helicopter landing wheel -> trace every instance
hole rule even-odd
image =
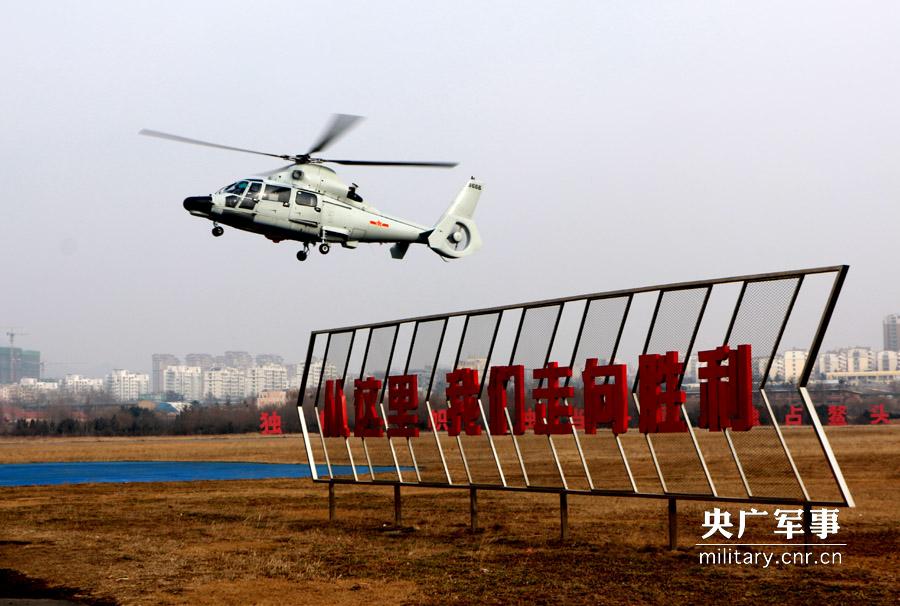
[[[296,256],[299,261],[304,261],[308,258],[308,253],[304,250],[302,250],[297,252]]]
[[[224,229],[220,226],[216,225],[212,230],[211,234],[215,237],[219,237],[223,235],[224,231]]]
[[[324,255],[329,253],[330,249],[330,245],[326,243],[322,243],[321,245],[320,243],[319,249],[320,253]]]

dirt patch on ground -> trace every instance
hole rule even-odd
[[[468,493],[433,489],[403,489],[403,531],[384,532],[394,522],[390,487],[337,486],[337,521],[328,523],[327,487],[304,480],[282,480],[0,488],[0,567],[42,582],[43,588],[74,588],[64,598],[89,603],[152,604],[290,603],[367,604],[519,603],[652,604],[727,602],[738,604],[780,603],[821,604],[839,600],[854,603],[897,603],[900,490],[900,429],[879,427],[834,432],[831,439],[859,507],[841,511],[842,564],[830,566],[701,566],[696,548],[706,503],[678,503],[682,549],[667,551],[665,501],[570,496],[571,541],[558,541],[558,501],[554,495],[479,493],[479,533],[468,533]],[[0,440],[0,462],[76,460],[244,460],[305,463],[298,437],[272,438],[243,436],[209,438]],[[771,529],[765,525],[749,529],[745,542],[772,542]]]

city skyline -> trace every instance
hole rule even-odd
[[[0,41],[2,80],[16,83],[16,93],[0,98],[5,186],[18,194],[4,205],[1,251],[8,294],[0,302],[0,327],[15,326],[30,334],[20,344],[42,351],[47,363],[71,363],[73,372],[145,366],[145,352],[244,349],[300,359],[311,329],[646,285],[847,263],[851,268],[825,344],[878,344],[882,327],[858,321],[897,312],[900,288],[889,269],[900,211],[900,126],[895,115],[900,99],[894,6],[883,2],[856,8],[851,19],[835,5],[770,4],[661,7],[581,2],[564,11],[545,4],[518,11],[513,25],[509,5],[449,4],[414,10],[387,10],[362,2],[331,7],[330,17],[344,29],[306,27],[302,43],[328,59],[307,63],[304,80],[278,79],[278,95],[227,95],[238,72],[271,84],[258,67],[298,52],[294,36],[272,36],[264,47],[238,44],[244,24],[294,9],[288,2],[264,8],[197,2],[180,7],[177,21],[150,5],[120,6],[88,3],[77,10],[56,10],[43,3],[15,3],[6,8],[13,27]],[[324,121],[337,112],[366,116],[366,123],[336,143],[332,157],[453,160],[461,164],[451,170],[343,167],[337,173],[377,208],[432,226],[470,175],[486,182],[476,217],[485,247],[471,258],[445,264],[428,250],[411,250],[403,261],[393,260],[386,246],[333,251],[298,264],[290,243],[274,244],[233,229],[214,239],[206,223],[185,213],[181,201],[280,165],[270,159],[138,137],[140,128],[153,128],[245,148],[295,153],[317,137]],[[335,80],[337,84],[308,95],[306,82]],[[46,187],[48,167],[56,187],[49,200]]]
[[[261,359],[289,365],[300,364],[305,360],[305,350],[294,360],[280,353],[266,352],[251,353],[247,350],[235,349],[226,350],[219,354],[194,349],[187,353],[176,354],[157,352],[150,354],[150,366],[114,366],[90,372],[82,366],[58,368],[41,374],[41,378],[60,379],[67,375],[91,376],[105,375],[115,370],[126,370],[147,373],[151,378],[151,385],[157,386],[157,371],[154,363],[157,356],[171,356],[175,363],[187,366],[198,366],[204,369],[212,366],[241,368],[248,366],[248,361],[254,361],[258,366]],[[892,313],[882,317],[881,328],[881,343],[877,345],[858,342],[838,344],[827,338],[822,348],[820,354],[844,349],[867,348],[877,351],[900,351],[897,334],[900,329],[900,313]],[[8,374],[3,365],[9,347],[0,347],[0,380]],[[798,344],[782,343],[777,353],[782,354],[788,351],[802,349]],[[229,356],[243,356],[248,356],[247,361],[240,363],[229,362]],[[25,352],[39,354],[43,350],[20,347]],[[45,361],[35,362],[30,365],[45,368]],[[201,358],[208,358],[207,363],[195,363]]]

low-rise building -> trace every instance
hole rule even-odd
[[[284,406],[287,402],[287,390],[269,390],[267,389],[260,392],[257,397],[257,407],[261,408],[274,407],[279,407]]]
[[[68,374],[62,380],[60,384],[61,389],[69,393],[81,393],[93,391],[100,391],[104,389],[105,383],[104,379],[83,377],[76,374]]]

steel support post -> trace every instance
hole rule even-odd
[[[328,488],[328,502],[329,520],[330,522],[335,520],[336,509],[335,496],[335,485],[333,481],[329,481]]]
[[[568,526],[568,493],[564,491],[559,493],[560,511],[560,540],[564,542],[568,540],[569,535]]]
[[[394,520],[395,526],[400,526],[402,522],[401,495],[401,488],[399,484],[395,484],[393,488],[394,504]]]
[[[469,488],[470,504],[470,532],[474,533],[477,532],[478,526],[478,516],[477,493],[477,489],[473,488]]]
[[[674,498],[668,498],[668,535],[669,549],[673,551],[677,549],[677,500]]]

